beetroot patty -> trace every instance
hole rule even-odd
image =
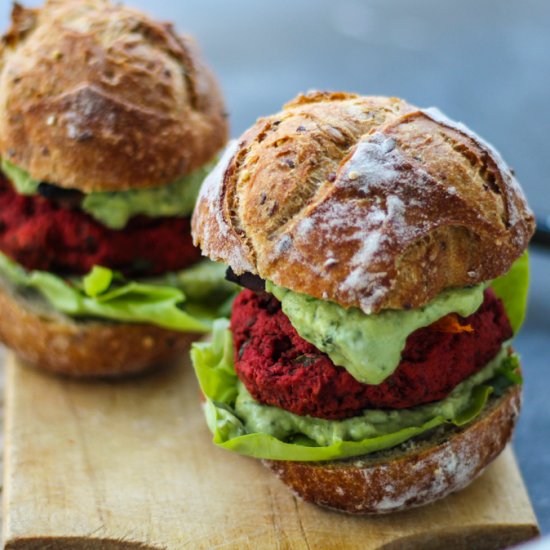
[[[109,229],[81,210],[62,207],[50,200],[39,196],[24,196],[17,194],[9,182],[0,172],[0,250],[28,269],[35,269],[67,274],[85,274],[95,265],[109,267],[130,276],[154,275],[182,269],[200,259],[200,252],[192,243],[189,220],[185,218],[165,218],[153,219],[142,216],[133,218],[123,230]]]
[[[457,333],[441,332],[441,324],[419,329],[408,337],[400,365],[394,373],[380,385],[369,385],[358,382],[343,367],[335,366],[328,356],[299,336],[280,307],[280,303],[270,294],[256,294],[249,290],[241,292],[234,303],[231,324],[234,339],[236,372],[254,398],[261,403],[277,406],[297,414],[330,419],[339,419],[353,416],[368,408],[402,409],[441,399],[448,395],[457,384],[480,369],[497,354],[503,341],[512,336],[512,330],[501,301],[489,290],[485,291],[484,302],[478,311],[464,320],[474,331]]]

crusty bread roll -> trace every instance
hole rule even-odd
[[[119,323],[93,320],[77,320],[55,312],[17,294],[3,283],[0,287],[0,310],[2,314],[0,325],[0,340],[16,352],[18,356],[39,368],[56,373],[78,377],[117,377],[145,371],[179,358],[199,335],[175,331],[148,324]]]
[[[465,487],[482,472],[504,448],[510,439],[519,414],[521,399],[521,386],[511,386],[502,397],[493,399],[480,416],[462,429],[448,427],[432,433],[431,437],[409,441],[395,448],[354,459],[320,463],[263,460],[263,463],[298,495],[305,500],[326,507],[353,514],[381,514],[399,511],[427,504]]]
[[[399,99],[318,92],[298,97],[277,114],[259,120],[240,140],[229,148],[221,164],[204,184],[193,219],[194,240],[208,257],[229,264],[235,273],[251,272],[292,290],[372,313],[388,308],[400,309],[423,306],[446,288],[476,284],[502,275],[523,252],[534,229],[533,217],[511,172],[494,149],[462,125],[454,123],[435,110],[421,110]]]
[[[15,3],[12,16],[12,26],[0,45],[0,155],[29,172],[33,179],[87,192],[133,189],[163,185],[191,172],[213,158],[227,139],[227,125],[222,97],[213,76],[203,64],[192,40],[178,35],[169,24],[155,23],[139,12],[105,0],[48,0],[42,9],[26,9]]]
[[[525,250],[534,229],[534,220],[517,181],[496,150],[461,124],[451,121],[435,109],[419,109],[398,98],[366,97],[352,94],[315,92],[297,97],[276,114],[260,120],[237,141],[232,143],[203,186],[192,221],[194,241],[209,258],[227,263],[243,284],[262,289],[261,281],[239,275],[246,272],[290,290],[374,315],[388,309],[421,308],[444,290],[480,284],[506,273]],[[511,436],[520,409],[521,387],[515,383],[500,397],[491,397],[481,414],[461,429],[447,424],[388,450],[353,458],[319,462],[294,461],[290,450],[287,461],[263,460],[303,500],[353,514],[376,514],[392,512],[426,504],[466,486],[503,450]],[[244,333],[234,337],[236,362],[246,346],[261,346],[256,339],[245,339]],[[323,311],[314,321],[333,325],[335,334],[345,322]],[[330,354],[330,332],[325,351],[337,366],[346,368],[350,350],[337,354],[339,362]],[[269,310],[261,324],[251,313],[249,321],[269,333],[274,330]],[[316,398],[323,399],[322,373],[311,374]],[[438,357],[437,369],[455,368],[453,364]],[[270,341],[264,349],[279,359],[280,353]],[[345,324],[350,339],[363,337]],[[304,334],[294,325],[299,336],[313,344],[312,339]],[[309,355],[300,348],[296,360]],[[425,384],[420,375],[410,383]],[[480,340],[481,335],[473,333],[471,343]],[[289,347],[297,346],[298,338],[287,342]],[[330,402],[337,411],[339,401]]]
[[[227,140],[228,128],[223,100],[215,79],[201,59],[191,38],[178,35],[169,23],[155,23],[144,14],[108,0],[46,0],[43,7],[31,10],[14,3],[11,27],[0,42],[0,158],[28,172],[32,179],[54,185],[54,195],[31,198],[71,211],[71,221],[64,219],[75,242],[59,252],[61,256],[89,241],[98,246],[90,236],[90,223],[81,207],[82,196],[78,194],[70,204],[63,201],[60,187],[83,192],[121,191],[166,186],[212,161]],[[168,330],[152,324],[116,322],[98,318],[90,319],[72,318],[40,304],[40,297],[30,300],[23,289],[13,289],[7,281],[0,285],[0,340],[26,360],[46,370],[77,376],[117,376],[145,371],[182,355],[198,334]],[[44,223],[37,229],[50,235],[47,245],[56,250],[58,234]],[[81,272],[65,271],[59,268],[61,277]],[[144,261],[136,251],[136,262]],[[27,269],[41,269],[30,264]]]

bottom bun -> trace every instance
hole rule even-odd
[[[199,335],[174,331],[148,324],[138,324],[91,320],[77,320],[58,313],[34,296],[19,295],[5,284],[0,289],[0,340],[8,347],[14,350],[19,357],[39,368],[61,374],[79,377],[108,377],[128,375],[143,372],[173,360],[182,354]]]
[[[446,427],[436,430],[428,437],[412,440],[392,449],[352,459],[329,462],[299,462],[263,460],[264,464],[270,469],[302,499],[322,506],[352,514],[382,514],[404,510],[430,503],[465,487],[482,472],[502,451],[510,439],[518,416],[521,403],[521,386],[512,386],[502,397],[491,399],[486,408],[478,418],[463,428]]]

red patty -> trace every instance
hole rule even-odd
[[[39,196],[22,196],[15,192],[11,184],[0,174],[0,250],[27,268],[67,274],[85,274],[95,265],[109,267],[130,276],[154,275],[182,269],[200,259],[200,250],[192,245],[189,218],[165,218],[153,219],[141,216],[132,219],[123,230],[109,229],[81,210],[62,207],[50,200]]]
[[[489,290],[485,291],[484,302],[476,313],[461,321],[470,325],[473,331],[457,333],[440,332],[435,325],[417,330],[408,337],[401,362],[394,374],[378,386],[359,383],[344,368],[334,365],[328,356],[300,337],[280,308],[280,303],[270,294],[259,294],[246,290],[241,292],[234,303],[231,324],[234,339],[236,372],[254,398],[261,403],[277,406],[297,414],[329,419],[339,419],[353,416],[368,408],[402,409],[441,399],[448,395],[457,384],[480,369],[497,354],[503,341],[512,336],[512,330],[501,301]]]

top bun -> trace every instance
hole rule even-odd
[[[280,113],[260,120],[227,150],[219,166],[205,182],[193,218],[194,240],[208,257],[228,263],[237,274],[247,271],[292,290],[372,313],[388,308],[401,309],[422,306],[447,288],[476,284],[503,274],[523,252],[534,229],[534,221],[521,190],[511,172],[494,149],[462,125],[450,121],[435,109],[421,110],[399,99],[316,92],[292,100]]]
[[[211,73],[203,64],[191,39],[177,35],[170,24],[153,22],[140,12],[112,4],[107,0],[47,0],[42,9],[25,9],[15,3],[12,14],[12,25],[0,44],[0,155],[28,171],[33,179],[88,192],[153,187],[168,183],[192,171],[212,159],[227,139],[227,125],[221,93]]]

